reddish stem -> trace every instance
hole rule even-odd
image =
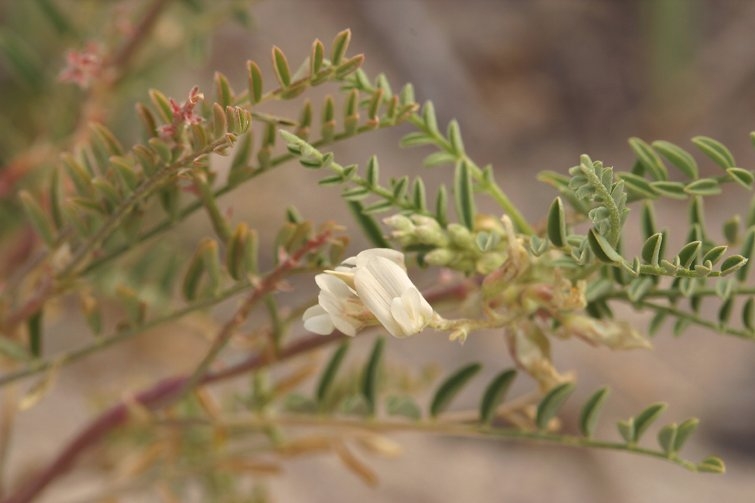
[[[25,483],[12,495],[1,503],[28,503],[33,501],[48,485],[71,469],[79,457],[89,448],[101,441],[104,436],[128,422],[130,410],[135,403],[151,410],[157,410],[172,403],[176,399],[180,397],[185,386],[191,376],[183,375],[166,378],[128,400],[121,401],[100,415],[66,445],[51,463]],[[206,374],[199,383],[202,385],[217,382],[288,359],[332,343],[343,338],[343,334],[336,333],[326,336],[313,336],[298,340],[282,350],[277,356],[266,350],[253,355],[244,361],[219,371]]]

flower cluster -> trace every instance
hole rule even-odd
[[[158,129],[158,133],[161,138],[166,139],[174,138],[178,131],[179,126],[198,124],[204,119],[195,113],[194,109],[197,104],[204,99],[204,95],[199,91],[199,86],[194,86],[190,91],[188,98],[183,104],[179,104],[172,98],[169,99],[172,115],[172,123],[162,125]]]
[[[92,83],[99,75],[102,68],[103,60],[100,47],[94,43],[89,43],[85,48],[79,51],[75,51],[71,50],[66,53],[66,67],[59,73],[58,77],[59,81],[73,83],[84,89],[89,88]]]
[[[365,326],[380,324],[394,337],[406,337],[420,332],[438,317],[433,309],[408,277],[402,253],[391,249],[368,249],[346,260],[339,266],[316,276],[315,280],[321,290],[318,299],[318,304],[307,309],[303,316],[305,328],[315,333],[326,335],[337,329],[346,335],[353,336]]]

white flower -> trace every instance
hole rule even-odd
[[[331,333],[336,328],[343,333],[353,337],[360,329],[374,321],[374,317],[358,297],[354,289],[345,282],[334,275],[326,273],[316,275],[315,280],[321,290],[318,299],[318,304],[307,309],[303,315],[305,329],[323,335]]]
[[[352,336],[365,326],[377,321],[385,327],[392,336],[404,337],[421,332],[433,319],[435,314],[432,308],[409,278],[406,271],[403,253],[390,249],[369,249],[349,258],[334,270],[317,275],[315,279],[321,289],[317,306],[310,307],[304,314],[304,326],[310,331],[325,335],[335,329]]]

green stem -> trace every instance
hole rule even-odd
[[[639,308],[662,313],[685,320],[692,324],[704,327],[719,333],[733,336],[744,339],[755,340],[755,332],[741,329],[736,329],[710,320],[706,320],[695,314],[689,313],[671,306],[667,306],[643,300],[639,300],[633,304]]]
[[[588,169],[582,168],[583,164],[581,167],[581,172],[588,180],[593,189],[599,194],[600,199],[609,212],[609,234],[605,237],[614,248],[617,244],[621,235],[622,225],[620,211],[610,192],[601,179],[597,176],[591,164]]]
[[[219,148],[228,144],[228,139],[224,137],[211,143],[202,149],[171,164],[166,166],[152,177],[146,180],[134,190],[126,200],[122,202],[108,220],[94,235],[90,237],[84,245],[76,251],[70,262],[57,276],[59,280],[76,273],[76,268],[89,257],[103,241],[118,229],[129,212],[141,201],[150,195],[164,183],[176,174],[178,170],[189,165],[197,158],[211,153]]]
[[[681,295],[678,289],[655,289],[644,294],[643,299],[654,298],[662,298],[671,300],[680,298]],[[694,290],[694,297],[713,297],[718,295],[714,288],[698,288]],[[617,290],[610,292],[601,298],[608,299],[629,300],[626,290]],[[733,295],[755,295],[755,287],[749,287],[741,288],[737,287]]]
[[[250,173],[246,177],[229,182],[213,191],[213,198],[218,198],[232,191],[240,185],[268,172],[277,167],[295,158],[291,153],[285,153],[271,159],[268,166],[254,168],[250,165]],[[136,245],[142,245],[152,238],[156,237],[169,230],[204,206],[200,201],[195,201],[182,209],[176,219],[167,218],[150,229],[140,236]],[[125,244],[116,248],[101,258],[91,261],[87,267],[81,272],[83,276],[91,273],[127,252],[134,249],[134,244]],[[310,144],[317,148],[338,142],[369,131],[376,130],[372,127],[363,127],[352,133],[345,131],[335,135],[331,140],[320,139]],[[390,127],[393,125],[385,125],[381,124],[380,128]]]
[[[249,283],[237,284],[237,285],[214,297],[197,301],[162,317],[154,319],[135,327],[120,331],[113,335],[99,338],[93,342],[82,347],[53,357],[33,361],[25,368],[0,375],[0,387],[15,381],[47,370],[55,366],[68,365],[97,351],[128,339],[164,324],[178,320],[194,312],[206,309],[236,295],[249,288]]]
[[[367,421],[360,419],[352,419],[322,416],[286,415],[279,415],[272,418],[258,415],[250,416],[232,421],[224,421],[220,425],[233,429],[256,429],[274,426],[334,428],[344,434],[347,430],[391,433],[396,432],[417,432],[442,435],[484,438],[494,438],[545,442],[565,446],[620,451],[652,457],[669,461],[691,471],[697,471],[697,464],[674,456],[669,456],[665,452],[624,443],[598,440],[591,438],[540,431],[529,431],[512,428],[498,428],[473,424],[463,424],[440,421],[426,421],[408,422],[374,419]],[[217,422],[212,425],[218,426]]]
[[[492,181],[486,180],[483,175],[483,170],[464,152],[456,153],[449,142],[436,130],[432,130],[426,126],[420,115],[415,113],[410,117],[409,122],[428,136],[432,137],[437,147],[450,154],[457,156],[457,162],[466,162],[471,169],[472,176],[482,189],[490,195],[510,218],[518,230],[524,234],[529,235],[535,235],[534,230],[523,215],[506,194],[499,185]]]

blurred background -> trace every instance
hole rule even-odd
[[[692,135],[709,135],[727,145],[743,168],[753,167],[753,152],[748,138],[755,110],[755,3],[739,0],[262,0],[243,4],[242,22],[206,20],[207,28],[199,40],[182,27],[192,17],[190,2],[177,2],[156,27],[156,40],[174,54],[133,83],[124,97],[124,112],[113,115],[125,135],[133,134],[128,103],[146,98],[146,88],[156,87],[173,96],[183,96],[194,83],[209,89],[214,69],[222,71],[242,89],[247,58],[259,61],[271,79],[269,48],[279,45],[293,63],[304,60],[315,37],[327,43],[343,28],[352,28],[352,53],[365,52],[367,74],[385,73],[395,89],[412,81],[418,100],[432,99],[441,122],[458,118],[469,154],[481,165],[492,163],[503,186],[532,222],[540,222],[555,193],[534,178],[543,169],[565,172],[584,153],[623,170],[634,160],[626,138],[665,139],[689,148]],[[685,454],[695,460],[711,452],[726,459],[728,471],[724,476],[695,475],[670,464],[629,455],[532,445],[403,435],[396,437],[406,449],[400,459],[370,462],[381,479],[377,489],[367,488],[329,455],[288,462],[284,476],[271,479],[271,494],[280,502],[363,501],[474,502],[668,502],[751,501],[755,490],[755,344],[690,328],[679,340],[662,331],[654,338],[654,351],[615,353],[567,341],[553,346],[560,370],[578,369],[579,389],[572,402],[578,404],[600,385],[613,388],[601,434],[614,437],[613,424],[655,401],[670,401],[665,422],[701,417],[701,428]],[[13,470],[20,475],[47,459],[105,403],[158,377],[185,370],[198,355],[204,341],[188,342],[184,333],[153,333],[130,344],[128,350],[107,351],[61,372],[55,391],[19,419],[11,456]],[[317,178],[292,163],[223,201],[241,218],[272,232],[290,202],[312,220],[338,219],[354,227],[335,193],[310,189]],[[463,347],[428,337],[389,342],[390,357],[417,369],[433,361],[450,370],[467,361],[481,361],[490,375],[511,364],[502,339],[493,335],[471,338]],[[406,129],[374,133],[334,148],[339,163],[363,162],[376,152],[386,176],[421,172],[427,179],[450,180],[450,170],[421,171],[422,152],[400,150],[396,144]],[[92,467],[53,487],[43,502],[77,501],[99,473]],[[732,186],[708,208],[710,221],[746,210],[751,194]],[[0,7],[7,30],[27,11],[20,0],[5,0]],[[58,1],[100,24],[96,2]],[[686,219],[684,207],[661,206],[662,225],[673,230],[675,219]],[[62,47],[47,47],[48,65],[63,68]],[[0,95],[7,119],[16,113],[11,95]],[[61,336],[49,349],[65,348],[76,336]],[[474,407],[474,393],[462,395],[458,405]],[[0,85],[11,86],[11,74],[0,67]],[[142,2],[107,2],[126,11]],[[372,339],[364,338],[352,350],[369,351]],[[573,426],[578,408],[567,409],[567,427]],[[640,314],[625,312],[643,328],[647,322]],[[26,20],[35,31],[47,29],[42,21]],[[13,154],[8,146],[0,154],[7,158]]]

